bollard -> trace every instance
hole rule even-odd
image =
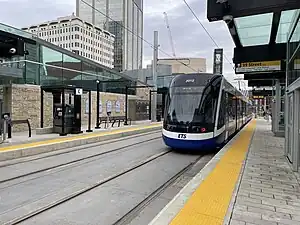
[[[106,127],[108,130],[109,126],[109,116],[107,116],[107,122],[106,123],[107,127]]]
[[[7,127],[7,129],[8,139],[12,138],[12,129],[11,124],[8,120]]]
[[[109,129],[109,120],[111,113],[109,110],[107,113],[107,129]]]
[[[7,122],[4,118],[3,123],[3,142],[7,141],[6,140],[7,126]]]

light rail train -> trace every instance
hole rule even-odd
[[[184,150],[194,150],[215,149],[220,147],[225,143],[237,132],[252,119],[252,105],[245,95],[225,79],[223,75],[217,75],[205,73],[199,74],[181,74],[173,78],[170,84],[166,100],[162,134],[163,138],[165,144],[173,149]]]

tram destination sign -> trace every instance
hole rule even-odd
[[[279,60],[275,60],[277,61],[270,61],[252,62],[246,62],[244,63],[236,64],[235,69],[235,73],[238,74],[252,73],[259,72],[267,72],[280,71],[281,69],[281,61]]]

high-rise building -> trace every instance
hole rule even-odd
[[[76,12],[77,16],[97,26],[99,26],[115,35],[114,50],[114,68],[119,71],[142,69],[143,39],[143,0],[83,0],[85,1],[76,0]]]
[[[37,35],[40,38],[50,42],[75,53],[97,62],[108,67],[113,68],[114,52],[114,44],[115,36],[112,34],[96,26],[89,23],[74,15],[70,15],[72,16],[62,17],[55,20],[46,22],[21,29]]]

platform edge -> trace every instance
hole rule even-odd
[[[239,133],[234,136],[215,156],[205,165],[201,171],[192,178],[179,192],[164,208],[160,211],[148,225],[166,225],[170,223],[184,206],[185,204],[199,186],[205,179],[214,169],[220,160],[223,156],[230,148],[233,143],[239,138],[241,134],[249,125],[253,121],[249,121],[249,123],[240,130]],[[254,131],[251,138],[252,141]],[[245,162],[244,160],[243,167],[244,167]]]

